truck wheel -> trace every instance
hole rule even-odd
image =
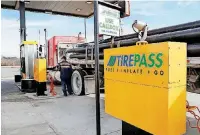
[[[81,70],[77,69],[79,70],[74,70],[71,77],[71,83],[72,89],[75,95],[81,96],[79,95],[85,95],[84,79],[84,76],[87,74]]]

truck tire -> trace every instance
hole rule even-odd
[[[75,70],[74,70],[71,77],[71,83],[72,89],[74,94],[78,96],[83,95],[85,95],[84,79],[84,77],[86,74],[86,73],[79,69]]]

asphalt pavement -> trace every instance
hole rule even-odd
[[[94,95],[84,96],[73,96],[63,97],[61,94],[61,91],[59,87],[57,87],[57,93],[60,94],[59,96],[51,98],[46,97],[40,98],[35,97],[33,93],[28,94],[20,92],[16,86],[12,77],[3,73],[6,75],[1,78],[1,108],[2,124],[1,131],[2,135],[96,135],[96,125],[95,100]],[[101,98],[101,127],[102,135],[121,135],[121,121],[105,113],[104,107],[104,96],[102,93]],[[200,95],[195,94],[191,93],[187,93],[187,98],[191,105],[195,105],[200,107]],[[187,133],[184,135],[199,135],[198,130],[189,128],[187,124]],[[187,114],[187,118],[188,118],[195,123],[193,116]]]
[[[95,122],[96,118],[95,107],[95,99],[91,97],[87,96],[73,96],[65,97],[61,96],[58,98],[31,98],[24,93],[20,92],[18,88],[15,85],[13,80],[6,79],[1,81],[2,89],[2,128],[2,135],[96,135],[96,129]],[[121,121],[116,119],[104,113],[104,100],[101,100],[101,125],[102,135],[121,135]]]

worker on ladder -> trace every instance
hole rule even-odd
[[[70,96],[71,94],[72,96],[73,92],[71,86],[71,79],[72,71],[72,67],[70,63],[66,61],[66,57],[64,55],[61,59],[61,61],[58,65],[59,71],[60,69],[60,74],[62,89],[64,96],[67,96],[67,90]],[[67,85],[67,89],[66,91],[66,87]]]

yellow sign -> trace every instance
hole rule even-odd
[[[35,41],[23,41],[23,44],[26,45],[37,45],[37,42]]]
[[[125,121],[152,134],[161,135],[177,135],[184,134],[186,129],[186,61],[187,63],[186,54],[186,43],[164,42],[160,43],[125,47],[104,50],[104,66],[105,88],[105,109],[108,114]]]

